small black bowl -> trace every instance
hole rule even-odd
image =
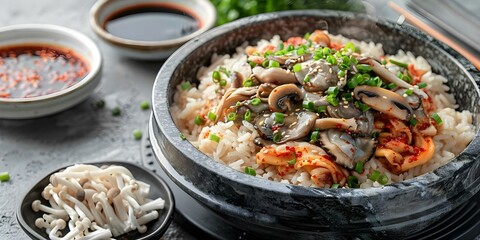
[[[105,162],[88,163],[96,166],[111,165],[123,166],[129,170],[136,179],[144,182],[150,185],[150,198],[156,198],[160,197],[165,200],[165,205],[164,209],[159,211],[159,218],[146,224],[148,230],[142,234],[135,230],[119,236],[115,239],[137,239],[141,240],[152,239],[159,239],[166,231],[173,219],[174,209],[174,198],[170,189],[164,181],[158,176],[153,174],[148,170],[131,163],[116,161],[109,161]],[[16,216],[20,225],[27,235],[34,239],[49,239],[44,229],[37,228],[35,225],[35,220],[41,217],[44,213],[40,211],[38,212],[34,212],[31,207],[32,202],[38,199],[42,201],[42,204],[48,205],[48,202],[40,194],[49,183],[49,179],[51,175],[68,167],[69,166],[58,169],[50,173],[43,178],[34,186],[25,195],[17,210]],[[64,237],[66,230],[63,235]]]
[[[154,153],[158,156],[162,151],[167,160],[159,160],[160,164],[170,178],[186,192],[209,208],[229,219],[238,227],[245,230],[265,233],[261,237],[282,238],[334,238],[340,236],[357,236],[369,238],[387,235],[391,238],[400,238],[423,229],[472,197],[480,190],[480,106],[479,73],[466,59],[450,48],[414,28],[356,13],[319,10],[308,10],[264,14],[242,19],[211,30],[186,44],[167,60],[158,74],[152,92],[153,117],[150,136]],[[211,54],[235,54],[235,48],[246,42],[253,44],[260,39],[271,39],[275,34],[285,39],[327,27],[330,33],[364,41],[371,41],[382,44],[386,54],[395,54],[400,48],[417,56],[422,56],[429,62],[433,71],[450,79],[447,83],[460,106],[459,110],[468,110],[474,114],[473,123],[476,128],[476,136],[466,149],[449,163],[431,172],[412,179],[378,188],[360,189],[323,189],[289,185],[258,178],[235,170],[208,157],[187,141],[182,141],[179,130],[172,119],[170,111],[177,85],[183,81],[196,82],[196,73],[200,67],[210,65]]]

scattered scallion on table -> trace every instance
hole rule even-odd
[[[136,128],[133,132],[133,137],[134,135],[135,140],[140,140],[142,138],[142,134],[143,135],[141,130],[137,129]]]
[[[150,107],[150,103],[147,101],[142,101],[140,104],[141,109],[144,110],[148,110]]]
[[[118,107],[116,107],[112,109],[112,114],[113,116],[117,116],[121,115],[121,109]]]
[[[1,172],[0,175],[0,182],[5,182],[10,180],[10,176],[8,172]]]

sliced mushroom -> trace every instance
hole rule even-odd
[[[296,83],[297,81],[294,74],[291,72],[281,68],[270,68],[266,69],[262,67],[257,66],[252,69],[253,73],[252,77],[257,79],[259,82],[264,83],[271,83],[279,85],[283,84]]]
[[[268,102],[268,98],[273,90],[273,89],[277,87],[277,85],[269,83],[263,83],[259,86],[256,97],[262,99],[262,102]]]
[[[329,104],[327,100],[326,96],[323,96],[317,93],[313,93],[305,91],[304,92],[304,102],[313,102],[315,107],[324,106],[328,106]],[[303,88],[302,90],[304,90]]]
[[[408,89],[412,89],[415,93],[423,98],[428,98],[427,94],[421,90],[416,86],[415,87],[406,82],[399,78],[393,73],[388,70],[384,67],[378,62],[371,58],[362,58],[364,59],[359,59],[359,63],[364,63],[368,64],[372,67],[374,72],[378,75],[384,80],[388,82],[393,83],[399,87],[405,88]]]
[[[238,102],[244,101],[249,99],[256,94],[258,87],[243,87],[241,88],[236,88],[238,89],[232,88],[228,89],[225,93],[218,105],[216,112],[217,117],[216,120],[217,121],[223,118],[225,111],[230,107]]]
[[[346,102],[340,102],[338,106],[334,106],[330,105],[327,106],[327,112],[330,117],[337,118],[354,118],[358,117],[362,115],[362,112],[354,106],[353,102],[349,102],[345,103]]]
[[[300,84],[302,84],[307,91],[312,92],[318,92],[327,90],[331,86],[337,86],[339,79],[337,75],[338,67],[334,65],[329,64],[323,59],[316,61],[308,61],[301,64],[302,70],[295,73],[295,76]],[[305,82],[305,79],[308,74],[309,78],[309,81]]]
[[[312,130],[314,126],[315,120],[317,116],[314,112],[302,111],[289,114],[290,115],[285,116],[284,121],[282,124],[275,123],[275,113],[267,114],[257,117],[255,121],[256,121],[255,126],[261,137],[265,139],[273,139],[273,135],[277,130],[281,135],[281,139],[275,143],[283,143],[300,139],[306,137]]]
[[[286,68],[291,68],[294,64],[311,60],[312,58],[312,54],[304,54],[300,56],[290,55],[292,56],[284,55],[278,56],[272,55],[267,58],[278,62],[282,65],[285,65]]]
[[[357,137],[355,138],[351,135],[342,130],[329,129],[320,133],[320,141],[324,149],[334,157],[336,162],[341,165],[352,170],[355,166],[359,161],[364,163],[371,159],[375,152],[377,142],[374,138],[368,137]]]
[[[383,113],[394,117],[403,120],[409,120],[413,113],[413,111],[409,104],[403,97],[396,93],[380,87],[375,87],[366,85],[357,86],[354,90],[354,97],[358,100],[360,100],[372,108]]]
[[[372,112],[372,111],[369,110],[367,111],[358,117],[356,119],[357,126],[357,130],[360,135],[369,136],[371,136],[373,132],[374,128],[374,116]]]
[[[315,122],[314,128],[319,130],[334,129],[341,129],[351,131],[356,131],[358,126],[355,119],[353,118],[348,119],[332,118],[320,118],[322,119],[317,119]]]
[[[269,107],[272,112],[284,112],[288,110],[292,111],[294,108],[294,104],[299,102],[303,99],[303,95],[301,90],[294,84],[285,84],[277,87],[273,89],[268,98]]]

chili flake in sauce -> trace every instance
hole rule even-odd
[[[28,98],[46,95],[60,91],[72,86],[79,82],[88,74],[89,70],[87,65],[78,54],[69,49],[50,45],[30,44],[28,45],[20,45],[0,47],[0,98]]]

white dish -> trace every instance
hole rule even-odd
[[[0,118],[9,119],[21,119],[34,118],[48,115],[62,111],[75,105],[86,99],[93,91],[100,81],[101,73],[102,58],[99,50],[95,43],[89,38],[81,33],[71,29],[55,25],[41,24],[27,24],[23,25],[16,25],[0,28],[0,47],[4,46],[21,45],[31,43],[38,45],[44,44],[57,46],[67,48],[72,50],[82,57],[89,68],[87,75],[77,83],[65,89],[49,94],[35,97],[23,98],[0,98]]]
[[[206,0],[117,0],[113,1],[109,0],[100,0],[95,3],[90,12],[90,24],[96,34],[107,44],[115,50],[121,55],[132,58],[146,60],[154,60],[165,59],[171,55],[174,51],[186,42],[206,31],[214,26],[216,19],[216,10],[210,1]],[[106,31],[103,27],[104,24],[111,15],[119,11],[130,7],[145,4],[162,4],[178,6],[178,8],[186,10],[197,18],[201,25],[199,29],[192,33],[179,38],[161,41],[140,41],[127,39],[116,36]],[[160,27],[157,31],[163,31]]]

